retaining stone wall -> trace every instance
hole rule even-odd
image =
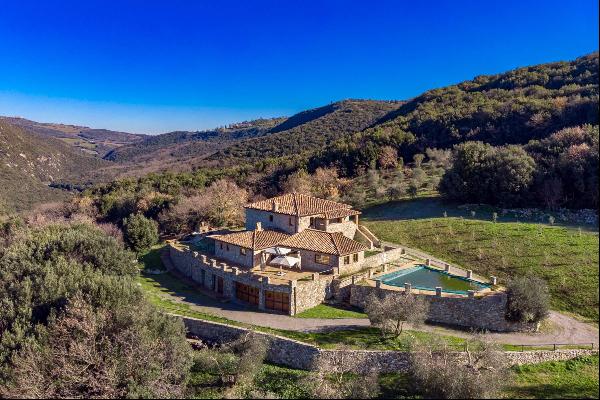
[[[409,353],[397,351],[341,350],[326,350],[291,339],[261,332],[254,332],[260,336],[265,337],[270,343],[267,355],[267,361],[292,368],[308,370],[314,369],[318,365],[333,371],[341,359],[345,361],[342,365],[350,366],[352,372],[358,373],[377,372],[385,373],[390,372],[406,372],[410,364]],[[178,317],[183,320],[188,332],[205,340],[216,343],[225,343],[237,339],[242,335],[249,334],[251,330],[215,322],[211,322],[187,317]],[[510,363],[516,365],[549,361],[569,360],[576,357],[599,354],[597,350],[548,350],[517,352],[505,352]],[[457,352],[457,357],[466,357],[465,353]]]
[[[505,319],[507,296],[502,291],[482,297],[469,298],[465,297],[439,297],[430,295],[418,294],[429,302],[429,311],[427,319],[430,322],[495,331],[501,332],[516,331],[530,331],[535,329],[535,325],[514,323]],[[385,289],[359,285],[351,285],[350,305],[363,308],[368,297],[373,294],[380,296],[403,296],[403,293]]]

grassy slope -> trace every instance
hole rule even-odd
[[[552,307],[558,310],[575,313],[594,321],[598,322],[598,233],[587,229],[580,230],[573,228],[521,222],[494,222],[470,218],[470,212],[454,207],[416,201],[391,203],[364,211],[363,223],[383,240],[421,249],[434,255],[472,270],[484,276],[497,275],[502,281],[517,275],[532,273],[547,280],[552,294]],[[447,219],[442,216],[446,209],[448,214]],[[413,217],[421,219],[403,219]]]

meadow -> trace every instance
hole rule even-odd
[[[394,202],[364,210],[363,223],[382,240],[419,249],[483,276],[498,276],[501,284],[514,276],[532,274],[547,280],[552,297],[551,304],[553,309],[576,314],[589,321],[598,323],[598,288],[599,242],[597,228],[586,226],[562,226],[532,222],[517,221],[499,216],[494,222],[493,211],[471,213],[468,209],[425,200]]]

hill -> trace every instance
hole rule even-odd
[[[0,189],[0,202],[5,204],[17,210],[25,210],[38,203],[62,199],[68,194],[63,191],[51,188],[47,185],[63,180],[80,179],[88,179],[94,171],[105,166],[109,163],[94,156],[87,155],[58,139],[30,131],[20,126],[13,125],[4,120],[0,120]]]
[[[79,149],[85,153],[97,156],[101,158],[114,149],[121,146],[135,143],[143,139],[145,135],[134,134],[125,132],[113,131],[105,129],[98,129],[82,126],[52,123],[43,123],[17,117],[0,117],[0,119],[14,125],[19,126],[43,136],[49,136],[59,139],[68,144]]]
[[[557,62],[522,68],[496,75],[480,76],[463,83],[429,91],[407,102],[384,117],[380,123],[345,138],[331,145],[313,160],[313,164],[335,163],[351,176],[360,166],[366,167],[376,162],[383,146],[390,146],[396,149],[400,155],[409,161],[415,153],[423,153],[426,148],[450,148],[456,144],[468,141],[482,141],[493,145],[516,144],[525,144],[534,139],[542,139],[563,128],[585,124],[598,125],[598,53],[593,53],[569,62]]]
[[[226,166],[257,161],[267,157],[285,157],[291,154],[311,154],[331,142],[341,137],[366,128],[376,122],[389,112],[398,108],[400,103],[396,102],[361,100],[346,100],[322,107],[302,112],[288,118],[263,119],[231,125],[226,128],[197,132],[173,132],[146,138],[142,142],[116,149],[107,155],[107,159],[127,164],[152,163],[163,169],[180,169],[185,167],[192,168],[201,162],[203,166]]]

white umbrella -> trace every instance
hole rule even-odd
[[[288,248],[282,247],[272,247],[264,250],[265,253],[272,254],[278,256],[282,256],[287,254],[291,252],[292,250]]]
[[[279,256],[270,261],[271,264],[290,267],[294,266],[300,262],[300,259],[295,257],[287,256]]]

